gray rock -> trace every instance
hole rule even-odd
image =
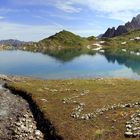
[[[132,137],[133,135],[133,133],[131,132],[125,132],[125,136],[128,137]]]

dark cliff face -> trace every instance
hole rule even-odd
[[[128,32],[126,27],[121,25],[116,29],[115,36],[118,36],[124,33],[127,33]]]
[[[115,27],[114,27],[110,29],[110,28],[104,33],[102,37],[107,37],[108,38],[118,36],[128,32],[129,31],[140,29],[140,15],[138,15],[138,16],[133,18],[131,22],[127,22],[125,25],[121,25],[117,27],[119,28],[115,29]]]
[[[140,29],[140,15],[138,15],[138,16],[133,18],[131,22],[126,23],[125,25],[128,30]]]
[[[109,29],[101,36],[104,37],[109,37],[109,38],[113,36],[114,36],[115,32],[115,27],[111,28],[107,28]]]

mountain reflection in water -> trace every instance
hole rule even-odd
[[[108,54],[96,54],[90,55],[88,54],[78,55],[75,57],[71,57],[71,59],[66,59],[66,55],[64,62],[61,56],[61,59],[44,54],[27,52],[21,51],[3,51],[1,52],[0,53],[0,72],[1,74],[14,75],[29,76],[41,78],[46,79],[59,79],[80,78],[85,78],[85,79],[89,78],[106,77],[104,78],[114,77],[118,77],[136,79],[140,79],[140,57],[136,56],[125,55],[115,54],[116,55]]]

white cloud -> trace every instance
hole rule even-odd
[[[72,0],[73,2],[76,1],[75,2],[80,4],[85,5],[91,9],[92,10],[98,11],[101,14],[105,16],[103,17],[114,19],[120,20],[124,22],[125,22],[132,19],[133,16],[135,16],[140,13],[140,9],[139,4],[140,6],[140,1],[138,0],[132,0],[134,1],[128,0],[115,0],[117,1],[111,0],[85,0],[87,1],[81,0]]]
[[[63,29],[63,27],[61,27],[54,25],[43,25],[45,26],[39,25],[27,25],[19,24],[4,22],[0,22],[0,40],[5,39],[16,39],[29,41],[34,40],[32,41],[37,41],[53,34]]]
[[[4,22],[0,21],[0,40],[7,39],[16,39],[26,41],[38,41],[51,35],[55,34],[55,33],[60,31],[64,29],[80,35],[83,36],[97,35],[105,30],[102,29],[104,28],[98,27],[90,28],[92,27],[83,28],[79,27],[79,28],[71,26],[72,27],[68,26],[70,27],[59,25],[27,25],[19,24]]]
[[[29,10],[27,9],[19,9],[5,8],[0,8],[0,13],[3,14],[12,13],[25,12],[29,12]]]
[[[1,16],[0,15],[0,20],[6,19],[4,18],[6,17]]]
[[[66,20],[82,20],[82,18],[76,17],[65,15],[61,15],[53,14],[49,14],[49,16],[58,18]]]
[[[77,8],[73,6],[73,2],[69,1],[61,2],[63,1],[57,1],[55,5],[55,7],[66,12],[71,13],[79,13],[81,10],[81,8]]]
[[[66,14],[62,14],[52,13],[42,10],[44,11],[40,10],[42,11],[40,11],[41,13],[42,14],[33,16],[34,18],[41,19],[45,21],[51,21],[49,22],[54,23],[54,21],[47,18],[49,17],[47,16],[51,17],[55,18],[53,17],[60,19],[72,21],[73,20],[79,20],[77,21],[82,20],[86,20],[84,18],[70,15]]]
[[[115,12],[108,14],[108,17],[112,19],[116,19],[124,22],[125,23],[133,19],[131,18],[135,16],[140,13],[135,13],[128,11],[123,12],[125,11],[119,11],[121,12]]]
[[[138,9],[140,9],[138,5],[140,4],[140,1],[138,0],[115,0],[117,1],[111,0],[89,0],[83,1],[85,0],[71,0],[85,5],[86,5],[92,9],[94,9],[98,11],[107,12],[115,12],[127,10],[133,10],[137,8]]]
[[[63,28],[63,26],[61,24],[57,23],[54,21],[48,18],[46,17],[48,16],[44,16],[40,15],[42,16],[38,15],[34,15],[36,16],[31,16],[34,18],[46,21],[51,23],[51,25],[61,28]]]
[[[24,5],[41,5],[46,6],[51,5],[55,7],[56,7],[56,8],[69,13],[77,13],[81,11],[81,8],[78,8],[73,5],[74,4],[76,4],[72,2],[74,1],[68,0],[70,1],[64,0],[23,0],[25,1],[21,0],[12,0],[14,3]]]
[[[131,20],[132,17],[137,15],[140,11],[140,0],[115,0],[117,1],[111,0],[23,0],[11,0],[12,4],[19,5],[26,7],[26,5],[33,5],[37,6],[40,5],[44,7],[44,6],[52,6],[56,8],[65,12],[67,13],[60,15],[57,13],[54,14],[54,11],[49,11],[51,13],[50,16],[68,20],[73,20],[78,19],[78,20],[84,16],[82,15],[80,16],[82,13],[82,7],[89,9],[93,12],[89,13],[90,16],[94,11],[97,15],[98,16],[102,16],[106,18],[112,18],[110,19],[120,20],[124,22]],[[49,21],[53,24],[51,25],[28,25],[18,24],[14,23],[2,22],[2,19],[5,17],[0,17],[0,40],[2,39],[15,38],[22,40],[39,40],[45,37],[47,37],[63,29],[69,30],[75,33],[83,36],[87,36],[96,34],[97,35],[99,33],[104,32],[105,29],[103,27],[101,28],[97,26],[98,24],[93,25],[95,24],[95,20],[93,24],[91,23],[93,22],[89,22],[92,17],[85,19],[84,20],[88,22],[88,27],[84,27],[86,28],[75,26],[77,27],[71,27],[59,25],[59,24],[52,21]],[[10,9],[0,8],[0,13],[5,13],[18,12],[21,10],[25,12],[27,12],[30,10],[26,9]],[[51,19],[47,18],[47,14],[40,14],[40,11],[39,14],[33,17],[44,20],[49,20]],[[73,16],[73,14],[68,14],[71,13],[79,13],[77,12],[81,12],[77,18],[77,16]],[[47,7],[45,11],[48,11]],[[84,23],[80,25],[84,25]],[[28,6],[27,7],[31,10]]]
[[[12,1],[19,4],[34,5],[51,5],[57,8],[58,9],[62,10],[66,12],[72,13],[79,12],[83,9],[80,8],[80,5],[85,6],[91,9],[99,12],[109,18],[125,21],[128,20],[126,21],[131,20],[129,19],[133,17],[131,16],[137,16],[134,14],[138,14],[140,11],[140,0],[29,0],[31,1],[27,0],[23,1],[24,0],[14,0]]]
[[[115,0],[117,1],[111,0],[71,0],[71,1],[73,4],[74,7],[74,4],[78,4],[86,6],[91,9],[91,10],[96,11],[103,15],[107,18],[109,18],[123,21],[124,22],[129,21],[127,20],[131,20],[132,17],[135,16],[140,13],[140,1],[138,0]]]

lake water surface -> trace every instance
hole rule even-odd
[[[0,54],[0,74],[13,75],[31,76],[46,79],[51,79],[80,78],[84,78],[111,77],[119,77],[135,79],[140,79],[140,61],[137,61],[129,59],[129,60],[124,58],[105,56],[100,54],[92,55],[83,55],[76,57],[71,60],[67,61],[63,61],[50,56],[41,54],[39,53],[35,53],[19,51],[1,51]]]

